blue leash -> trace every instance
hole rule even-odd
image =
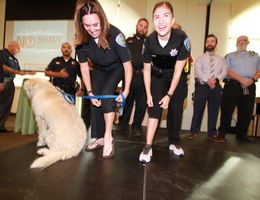
[[[75,95],[70,95],[72,94],[67,93],[60,89],[61,88],[56,87],[57,90],[62,94],[64,99],[70,104],[74,104],[75,102]],[[99,95],[95,96],[77,96],[85,99],[109,99],[114,98],[114,99],[118,97],[117,95]],[[118,94],[122,97],[123,101],[124,102],[120,102],[120,108],[124,108],[126,99],[125,98],[125,97],[123,93]]]

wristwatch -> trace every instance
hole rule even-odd
[[[166,93],[167,96],[171,99],[173,96],[173,94]]]

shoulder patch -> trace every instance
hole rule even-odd
[[[125,38],[122,33],[119,33],[116,37],[116,39],[115,39],[117,43],[118,44],[123,47],[126,47],[126,43]]]
[[[251,56],[258,56],[258,54],[254,51],[248,51]]]
[[[191,47],[190,40],[188,37],[184,40],[184,45],[187,51],[190,52]]]

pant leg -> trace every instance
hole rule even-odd
[[[91,77],[92,88],[94,95],[114,95],[118,84],[123,77],[123,66],[121,65],[117,67],[113,67],[113,69],[109,70],[110,69],[106,70],[94,69],[92,72],[92,79]],[[96,138],[100,138],[104,137],[105,130],[105,126],[104,113],[113,112],[115,112],[116,108],[116,104],[115,99],[101,99],[102,106],[98,107],[91,105],[91,137]]]
[[[180,139],[179,132],[181,128],[182,118],[183,112],[183,108],[184,100],[187,96],[187,85],[186,81],[187,81],[186,75],[184,76],[182,76],[177,86],[169,105],[167,116],[167,128],[169,139],[169,144],[180,144]]]
[[[241,95],[239,101],[238,105],[238,109],[237,126],[236,125],[237,132],[237,136],[246,136],[251,119],[253,111],[254,106],[255,94],[255,84],[253,84],[248,88],[249,90],[249,95]]]
[[[221,104],[221,114],[219,132],[219,136],[224,137],[227,132],[229,132],[230,127],[232,118],[232,115],[236,106],[237,106],[240,95],[242,95],[241,88],[240,84],[237,82],[232,80],[225,82],[224,88],[222,93]]]
[[[135,108],[134,119],[132,125],[132,127],[137,129],[141,129],[142,123],[145,115],[146,109],[146,95],[144,83],[142,72],[140,75],[139,73],[136,81],[135,90],[135,96],[134,94],[135,102]]]
[[[199,84],[195,86],[195,94],[194,103],[193,114],[190,131],[191,133],[198,134],[200,131],[202,119],[205,107],[206,102],[209,95],[209,91],[210,89],[208,85],[199,85]]]
[[[90,108],[91,112],[91,117],[90,121],[91,129],[91,136],[92,138],[96,138],[98,139],[104,137],[105,129],[105,123],[103,114],[100,107],[97,107],[91,104]],[[97,69],[93,69],[92,73],[91,74],[91,80],[92,90],[95,96],[96,95],[100,95],[101,93],[102,85],[104,84],[103,80],[105,79],[105,74],[101,71]]]
[[[10,113],[11,108],[14,96],[15,91],[15,87],[13,81],[14,80],[11,80],[5,83],[5,89],[2,91],[0,91],[0,128],[3,129],[6,121]]]
[[[83,119],[85,124],[87,128],[90,126],[91,112],[91,104],[90,99],[82,99],[82,109],[81,111],[82,115],[81,113],[82,119]]]
[[[208,136],[213,136],[217,135],[216,123],[217,123],[218,112],[220,104],[221,98],[221,93],[222,89],[220,85],[218,83],[215,88],[211,90],[211,93],[208,98]]]

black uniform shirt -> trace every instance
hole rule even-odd
[[[46,69],[51,71],[58,72],[64,69],[66,70],[69,76],[67,77],[69,78],[54,77],[53,80],[53,84],[57,86],[58,85],[63,85],[74,86],[75,80],[76,82],[77,74],[80,78],[81,76],[79,63],[76,60],[71,58],[66,62],[63,57],[56,57],[50,62]]]
[[[124,35],[120,32],[121,31],[112,25],[110,25],[109,36],[108,40],[109,44],[109,49],[99,48],[95,41],[91,36],[88,42],[81,45],[76,48],[76,52],[78,56],[79,62],[82,63],[87,62],[87,58],[91,59],[95,66],[107,67],[115,63],[123,63],[129,61],[130,61],[130,54],[128,49],[126,46]]]
[[[125,41],[127,41],[127,45],[130,51],[131,55],[131,59],[134,71],[135,70],[141,70],[143,67],[143,61],[142,57],[143,51],[143,46],[145,39],[146,38],[137,38],[135,35],[134,37],[130,37]]]
[[[148,37],[145,43],[145,47],[143,55],[143,62],[147,63],[151,63],[152,61],[152,65],[157,68],[166,69],[174,69],[175,64],[177,60],[184,60],[190,56],[190,41],[186,34],[182,31],[177,29],[172,29],[171,31],[171,35],[169,40],[165,47],[162,47],[159,42],[156,32],[151,33]]]
[[[20,70],[20,68],[18,60],[6,49],[2,50],[0,50],[0,61],[1,65],[5,65],[11,68],[16,70]],[[6,72],[4,71],[3,73],[5,78],[11,79],[15,78],[15,74],[14,73]]]

